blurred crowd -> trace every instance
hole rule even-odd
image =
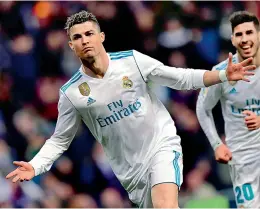
[[[120,51],[134,49],[157,59],[170,66],[189,68],[210,69],[219,62],[227,58],[229,52],[236,53],[230,42],[231,29],[228,18],[231,13],[238,10],[247,10],[260,16],[260,3],[252,1],[229,2],[225,1],[212,2],[200,1],[169,1],[165,2],[129,1],[79,1],[51,2],[1,1],[0,6],[0,189],[0,207],[31,207],[54,208],[66,207],[71,208],[92,208],[99,207],[110,208],[135,207],[129,201],[126,193],[114,175],[109,165],[101,147],[95,140],[87,128],[83,124],[79,129],[68,151],[61,156],[55,163],[50,172],[36,177],[32,181],[15,184],[5,180],[5,175],[14,169],[13,160],[30,161],[44,143],[53,134],[58,113],[57,106],[59,95],[59,89],[79,68],[80,62],[68,47],[68,38],[64,29],[64,25],[68,16],[81,10],[87,10],[95,14],[100,23],[102,31],[106,33],[105,47],[108,52]],[[213,207],[214,202],[221,207],[233,207],[234,199],[228,171],[226,166],[215,163],[213,150],[200,127],[196,117],[195,108],[198,91],[177,91],[151,84],[157,95],[166,106],[175,121],[178,132],[182,139],[184,159],[184,182],[180,194],[180,207],[202,206],[208,203],[207,207]],[[219,105],[213,110],[217,128],[224,141],[222,115]]]

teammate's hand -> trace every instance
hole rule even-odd
[[[252,62],[253,58],[248,58],[241,62],[236,64],[232,63],[232,53],[229,53],[228,65],[226,71],[226,75],[228,80],[231,81],[236,81],[241,80],[249,82],[250,80],[244,76],[247,76],[254,75],[254,72],[250,71],[256,69],[256,66],[254,65],[248,65]]]
[[[220,145],[220,146],[216,148],[215,153],[215,158],[218,162],[226,164],[227,163],[232,159],[232,154],[228,148],[225,144],[224,144]]]
[[[260,116],[257,116],[254,112],[247,110],[243,111],[242,113],[246,115],[245,118],[245,123],[249,131],[250,130],[255,130],[260,128]]]
[[[31,164],[30,164],[27,162],[19,161],[21,162],[15,161],[14,160],[13,164],[19,166],[18,168],[11,172],[5,177],[8,179],[14,177],[12,180],[13,183],[17,182],[19,179],[21,183],[22,182],[25,180],[28,181],[32,179],[35,175],[35,173],[34,169]]]

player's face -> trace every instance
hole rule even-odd
[[[235,27],[232,36],[232,43],[234,47],[235,47],[242,58],[245,59],[249,57],[254,57],[256,54],[259,48],[260,37],[258,32],[253,22],[247,22],[240,24]]]
[[[93,22],[90,21],[79,24],[77,24],[70,28],[70,39],[69,44],[71,48],[76,54],[80,59],[87,59],[92,58],[99,54],[103,46],[103,42],[105,37],[103,32],[99,32],[98,26]]]

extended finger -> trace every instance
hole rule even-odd
[[[250,82],[251,81],[247,78],[243,76],[242,79],[242,80],[246,82]]]
[[[17,175],[18,171],[17,169],[13,171],[6,176],[7,180],[8,179],[14,176],[15,175]]]
[[[17,175],[13,178],[12,182],[15,183],[21,178],[19,177],[21,176]]]
[[[247,72],[247,71],[251,71],[256,69],[256,65],[247,65],[249,66],[245,66],[243,69]],[[254,72],[249,72],[253,74],[251,75],[254,75]]]
[[[249,58],[248,58],[241,62],[242,66],[246,66],[253,61],[253,58],[251,57]]]
[[[243,75],[248,76],[254,76],[256,74],[254,72],[250,71],[245,71],[243,74]]]
[[[13,164],[17,166],[26,167],[27,163],[26,165],[26,162],[22,161],[14,161]]]
[[[233,53],[229,52],[228,63],[228,65],[231,65],[232,63],[232,54]]]
[[[14,161],[13,164],[17,166],[22,166],[22,161]]]

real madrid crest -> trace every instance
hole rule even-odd
[[[123,88],[129,89],[133,86],[133,82],[127,77],[129,76],[124,76],[122,80],[123,82]]]
[[[90,89],[89,85],[85,82],[83,83],[78,86],[80,93],[84,96],[88,96],[90,93]]]

